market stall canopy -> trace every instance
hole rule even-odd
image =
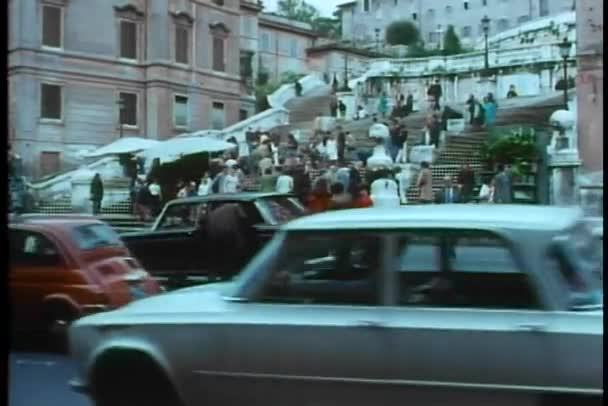
[[[135,137],[124,137],[126,138],[121,138],[92,152],[82,155],[87,158],[95,158],[105,156],[139,152],[155,146],[161,143],[160,141],[150,139]]]
[[[184,156],[206,152],[213,153],[227,150],[238,147],[237,145],[211,136],[205,137],[177,137],[164,141],[153,147],[142,151],[139,155],[149,159],[158,158],[162,164],[176,161]]]

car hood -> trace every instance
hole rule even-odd
[[[214,313],[218,314],[223,312],[230,306],[223,297],[235,285],[231,282],[222,282],[181,289],[161,294],[133,302],[119,309],[110,312],[102,313],[80,319],[78,324],[112,324],[133,323],[165,319],[168,315],[173,318],[186,317],[203,312],[209,314]]]

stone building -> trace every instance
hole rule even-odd
[[[122,135],[164,139],[193,129],[220,128],[238,121],[240,109],[253,110],[253,100],[241,99],[239,65],[240,5],[238,0],[10,0],[9,5],[9,103],[10,137],[13,150],[21,156],[26,174],[35,178],[67,169],[76,164],[79,151],[90,150],[113,141]]]
[[[267,72],[270,80],[277,81],[281,80],[281,75],[289,72],[301,74],[307,72],[307,60],[306,49],[313,46],[318,35],[309,24],[290,20],[286,18],[271,14],[260,14],[258,22],[259,38],[258,46],[259,54],[259,70]]]
[[[603,35],[603,0],[577,0],[576,8],[577,36],[577,44],[576,55],[578,71],[577,78],[577,113],[578,145],[582,161],[583,169],[588,172],[603,171]]]
[[[332,81],[335,76],[341,86],[344,82],[345,72],[348,80],[358,77],[364,74],[368,67],[371,60],[378,55],[366,50],[351,48],[338,43],[329,43],[309,48],[306,50],[307,56],[308,69],[323,74],[327,81]]]
[[[370,43],[383,40],[386,27],[393,21],[406,19],[414,22],[418,27],[425,44],[438,47],[448,25],[453,24],[464,45],[471,45],[484,34],[480,22],[486,14],[491,18],[490,35],[498,33],[532,20],[561,13],[573,9],[573,0],[409,0],[356,0],[338,6],[342,21],[342,39],[355,41],[359,43]]]

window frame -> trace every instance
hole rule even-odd
[[[363,13],[369,13],[371,10],[371,0],[362,0],[362,9]]]
[[[117,18],[118,22],[118,59],[122,61],[133,63],[134,62],[139,62],[141,59],[140,55],[141,53],[141,40],[142,36],[140,32],[142,24],[139,20],[132,18],[124,16],[120,16]],[[122,54],[122,23],[124,22],[134,24],[135,28],[135,58],[124,57]]]
[[[58,124],[63,124],[65,116],[65,85],[63,82],[49,81],[44,80],[40,82],[39,91],[39,118],[41,123]],[[60,87],[60,118],[55,118],[43,117],[43,93],[42,89],[44,85]]]
[[[41,18],[40,31],[40,43],[42,49],[58,51],[56,50],[64,50],[64,40],[65,6],[53,3],[43,2],[40,5],[40,14]],[[58,47],[44,44],[44,11],[46,7],[59,9],[60,17],[60,22],[59,20],[60,28],[59,40],[60,44]]]
[[[190,124],[190,99],[189,95],[182,93],[173,93],[172,108],[172,121],[174,129],[184,130],[189,128]],[[177,98],[182,97],[186,99],[186,123],[183,125],[176,123],[176,112]]]
[[[211,67],[214,72],[220,72],[225,73],[227,68],[226,59],[226,36],[213,34],[212,37],[212,45],[211,49],[212,55],[212,61]],[[221,70],[220,66],[216,66],[217,61],[216,60],[215,51],[215,47],[216,41],[222,41],[222,53]]]
[[[544,289],[542,281],[536,272],[531,271],[529,264],[524,258],[521,251],[505,232],[498,230],[480,228],[420,227],[414,227],[410,228],[401,228],[397,230],[391,230],[391,236],[395,239],[391,245],[393,249],[390,253],[390,257],[393,264],[396,262],[401,253],[399,249],[398,239],[407,233],[419,233],[426,236],[430,233],[441,233],[447,231],[457,233],[477,233],[490,235],[500,241],[511,256],[514,263],[522,273],[526,275],[531,286],[535,291],[538,302],[538,308],[522,309],[480,308],[471,306],[465,307],[443,306],[411,306],[399,304],[399,299],[402,293],[398,277],[400,270],[396,269],[389,269],[386,272],[392,275],[392,283],[389,285],[393,291],[392,294],[395,299],[395,303],[391,305],[396,308],[403,309],[417,309],[426,308],[438,310],[441,309],[462,309],[468,311],[502,311],[506,310],[534,312],[539,312],[550,311],[552,307]],[[440,243],[440,264],[438,274],[443,271],[441,268],[445,262],[449,265],[446,272],[452,272],[451,260],[445,258],[446,253],[444,248]]]
[[[292,58],[299,58],[299,55],[298,40],[294,38],[290,38],[289,47],[289,57]]]
[[[24,261],[26,253],[25,252],[25,247],[20,247],[21,254],[14,255],[9,255],[13,258],[19,259],[14,262],[10,261],[9,266],[9,272],[14,271],[12,267],[29,268],[33,268],[37,270],[39,268],[66,268],[68,264],[68,260],[66,257],[63,249],[56,239],[49,236],[39,231],[23,228],[10,228],[9,230],[9,239],[12,237],[17,236],[24,245],[28,236],[35,236],[43,239],[49,242],[53,246],[58,262],[55,264],[36,264],[36,263]],[[10,254],[16,254],[13,250]],[[24,257],[18,257],[21,255]]]
[[[211,129],[217,130],[221,130],[227,127],[226,118],[226,103],[222,101],[216,101],[212,100],[211,104],[210,121],[209,125],[211,126]],[[223,117],[223,127],[218,129],[214,127],[214,125],[213,121],[214,117],[215,105],[219,105],[221,104],[222,105]]]
[[[135,125],[123,123],[122,126],[123,129],[132,130],[138,130],[140,126],[139,127],[140,121],[140,105],[139,107],[140,99],[140,93],[132,90],[128,90],[118,89],[116,93],[117,124],[117,128],[120,129],[121,123],[120,112],[120,108],[118,102],[121,98],[122,94],[128,94],[135,95],[135,115],[136,123]]]
[[[174,26],[173,35],[174,42],[173,53],[173,60],[175,64],[182,66],[190,66],[192,63],[192,28],[190,25],[179,22],[175,22]],[[185,37],[187,41],[185,53],[186,61],[178,61],[178,30],[186,30],[186,35]]]

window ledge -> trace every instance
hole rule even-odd
[[[122,130],[125,131],[139,131],[140,129],[139,125],[131,125],[123,124],[122,127]],[[121,125],[120,124],[116,127],[117,131],[121,129]]]
[[[174,125],[174,130],[185,131],[189,131],[189,126],[187,125]]]
[[[39,121],[40,124],[51,125],[60,126],[64,126],[64,122],[63,119],[58,119],[44,118],[40,118]]]
[[[62,46],[58,47],[55,47],[47,45],[41,45],[41,49],[47,51],[53,52],[60,53],[64,52],[64,48]]]
[[[128,64],[136,65],[140,64],[140,61],[137,59],[133,59],[121,57],[119,55],[118,60],[121,62]]]

